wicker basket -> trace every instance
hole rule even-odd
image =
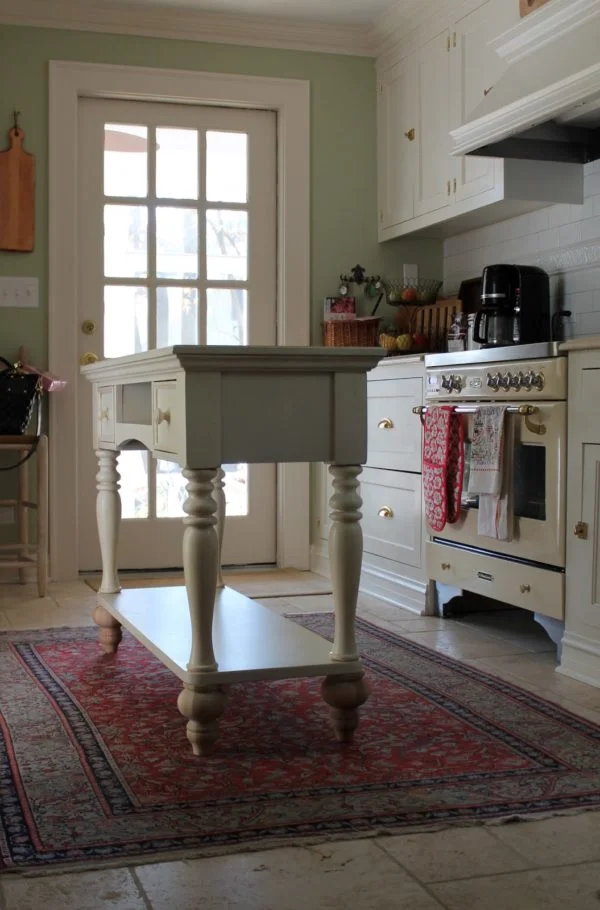
[[[350,346],[367,347],[378,346],[378,335],[379,317],[363,317],[351,320],[329,320],[324,323],[324,345],[331,347],[345,347]]]

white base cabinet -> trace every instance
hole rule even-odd
[[[368,374],[367,393],[368,448],[367,461],[359,480],[362,500],[363,557],[360,590],[418,614],[424,614],[427,588],[424,567],[425,533],[422,503],[422,486],[421,423],[411,410],[424,402],[424,363],[420,355],[384,359]],[[320,515],[318,519],[318,540],[312,551],[311,568],[329,577],[327,538],[329,531],[329,499],[332,491],[325,470],[320,472]]]
[[[600,423],[596,418],[600,393],[600,337],[571,341],[563,346],[569,353],[569,392],[567,492],[567,559],[565,628],[560,672],[583,682],[600,687]],[[585,344],[597,347],[585,350]]]
[[[451,155],[449,131],[467,122],[477,104],[494,88],[506,65],[488,44],[509,26],[506,0],[473,0],[458,6],[454,0],[447,0],[444,14],[436,18],[437,28],[428,25],[377,61],[379,241],[383,241],[407,234],[419,233],[434,237],[447,236],[557,203],[583,203],[583,170],[580,165],[559,163]]]

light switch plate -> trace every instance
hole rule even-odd
[[[37,278],[31,277],[0,277],[0,307],[37,308],[39,305],[39,283]]]
[[[404,282],[407,283],[410,281],[418,281],[418,264],[403,264],[403,272]]]

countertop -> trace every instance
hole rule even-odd
[[[420,354],[408,354],[404,355],[400,354],[384,355],[382,357],[378,364],[379,367],[385,364],[411,363],[424,362],[425,353]]]
[[[600,335],[591,335],[576,338],[561,344],[559,349],[561,353],[573,353],[588,350],[600,349]]]

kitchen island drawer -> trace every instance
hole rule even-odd
[[[434,542],[426,542],[426,569],[428,578],[525,609],[558,619],[564,619],[565,581],[564,573],[527,565]]]
[[[369,382],[367,386],[368,444],[367,464],[375,468],[421,473],[421,462],[422,431],[420,421],[412,412],[413,407],[421,405],[423,400],[423,381],[421,377],[409,377],[398,379],[389,379]]]
[[[422,565],[422,491],[420,475],[400,472],[365,468],[361,477],[363,548],[365,552],[418,568]]]

